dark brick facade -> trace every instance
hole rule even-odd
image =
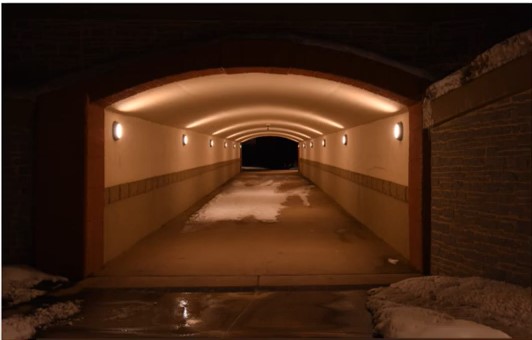
[[[3,51],[4,77],[13,85],[25,87],[85,70],[157,51],[184,47],[188,45],[223,39],[248,37],[255,39],[270,37],[301,40],[310,39],[339,44],[374,53],[404,64],[417,67],[434,75],[436,79],[461,67],[481,52],[502,40],[530,27],[530,14],[526,5],[503,6],[499,5],[468,6],[430,5],[348,5],[324,6],[304,4],[300,5],[280,5],[186,6],[180,5],[152,6],[133,5],[123,6],[95,5],[22,5],[8,4],[3,6]]]
[[[35,103],[31,101],[14,99],[7,100],[4,98],[2,105],[2,232],[3,263],[32,263],[33,257],[31,250],[33,242],[32,219],[33,212],[34,154],[34,136],[33,132],[34,108]],[[18,114],[10,114],[14,112]]]
[[[432,201],[431,205],[432,227],[432,274],[477,275],[527,285],[531,284],[531,251],[532,247],[531,224],[531,159],[532,155],[531,104],[532,91],[528,90],[492,103],[435,127],[431,131],[432,161]]]

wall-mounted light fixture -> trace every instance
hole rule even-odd
[[[348,141],[348,137],[347,134],[344,134],[342,137],[342,143],[343,145],[347,145]]]
[[[304,143],[302,144],[303,148],[306,148],[306,144]]]
[[[322,143],[321,141],[322,147],[326,147],[326,139],[324,139],[326,138],[322,139]]]
[[[224,143],[224,148],[227,148],[228,146],[228,144],[226,140]]]
[[[183,146],[187,145],[189,140],[188,141],[188,136],[185,134],[183,134],[182,137],[182,144]]]
[[[236,149],[236,145],[237,144],[233,143],[233,148]]]
[[[393,131],[394,138],[400,141],[403,139],[403,123],[401,122],[399,122],[395,124]]]
[[[112,125],[112,136],[115,141],[116,141],[122,138],[123,134],[123,128],[121,124],[119,122],[115,121],[114,121]]]
[[[209,147],[211,147],[211,149],[214,145],[214,141],[215,140],[211,139],[209,141]]]

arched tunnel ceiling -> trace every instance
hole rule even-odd
[[[194,130],[201,133],[234,140],[242,140],[254,135],[285,135],[294,140],[304,140],[366,123],[406,111],[406,106],[382,96],[354,86],[330,80],[315,77],[291,74],[274,74],[258,73],[220,74],[197,77],[170,83],[144,91],[114,103],[105,109],[112,111],[175,127]]]

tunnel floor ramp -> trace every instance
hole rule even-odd
[[[244,172],[210,197],[144,239],[116,258],[108,262],[102,270],[84,282],[85,287],[210,287],[268,287],[384,285],[418,275],[409,265],[407,260],[363,225],[354,219],[321,190],[294,171],[268,172]]]

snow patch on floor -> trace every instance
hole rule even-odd
[[[282,180],[265,179],[261,177],[257,177],[242,181],[235,181],[225,190],[216,196],[191,217],[183,230],[185,232],[194,231],[198,228],[192,224],[205,223],[209,223],[221,221],[238,221],[248,218],[252,218],[261,222],[272,223],[277,221],[281,211],[285,206],[283,205],[291,195],[299,197],[305,206],[310,206],[308,198],[312,186],[304,186],[289,190],[281,190],[280,188],[283,184]]]
[[[478,277],[463,278],[440,276],[430,276],[409,279],[398,282],[389,286],[370,290],[367,305],[373,316],[376,332],[386,337],[443,337],[447,338],[468,337],[486,338],[515,336],[519,337],[532,338],[532,331],[529,326],[532,322],[532,304],[531,289],[510,284]]]
[[[22,266],[4,266],[2,269],[2,299],[7,301],[11,304],[16,304],[32,300],[36,297],[43,295],[47,292],[45,291],[33,288],[43,281],[58,282],[68,282],[66,278],[60,276],[56,276],[44,273],[30,267]]]
[[[80,308],[79,303],[70,301],[66,302],[62,302],[38,309],[33,314],[27,315],[23,315],[17,314],[2,320],[2,338],[12,340],[27,339],[31,338],[35,335],[37,328],[42,328],[56,321],[65,319],[79,312]]]
[[[397,338],[510,338],[506,333],[475,322],[459,319],[455,319],[448,314],[442,313],[429,309],[417,307],[409,307],[398,305],[390,305],[377,312],[377,319],[380,321],[375,325],[375,330],[386,337]]]

